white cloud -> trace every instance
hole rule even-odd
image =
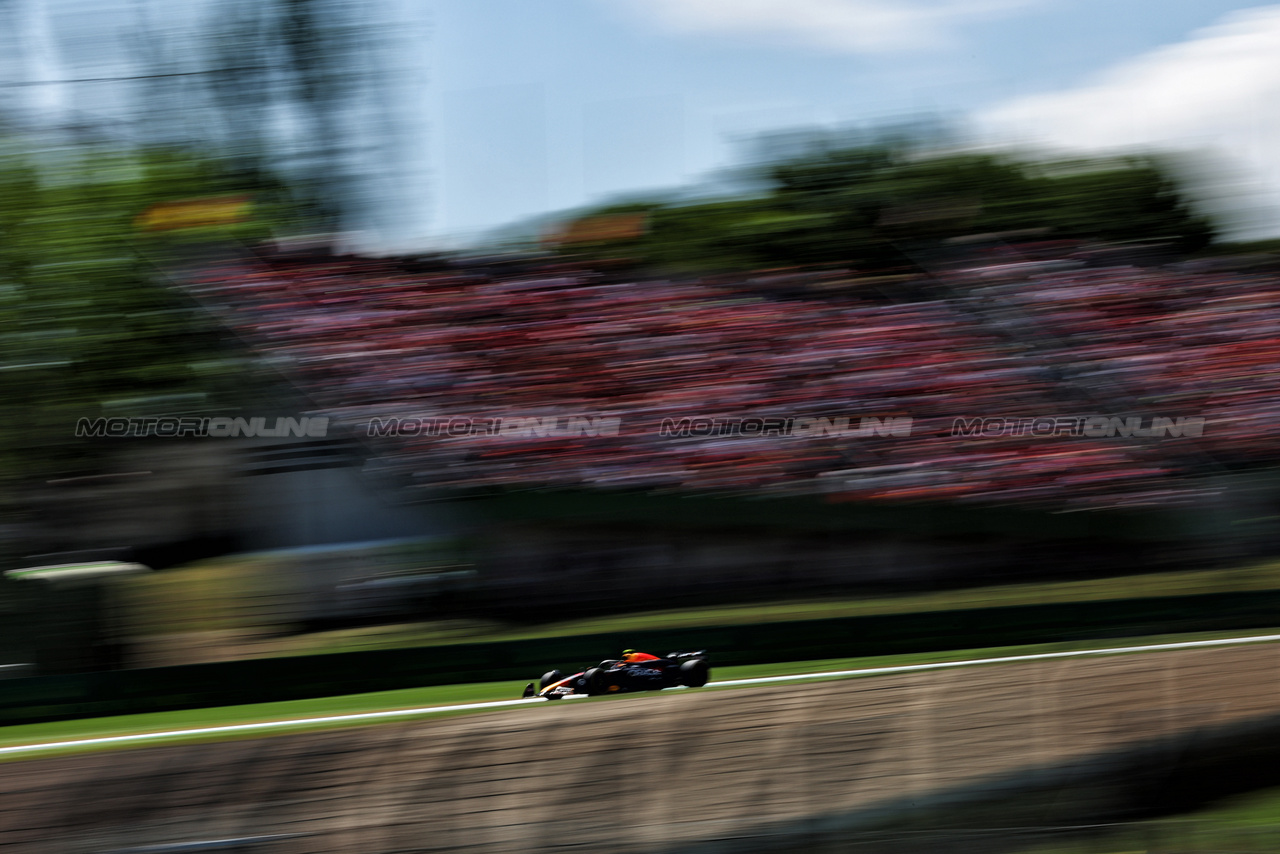
[[[1112,67],[1084,85],[1069,90],[1018,98],[977,114],[978,128],[1002,138],[1061,149],[1095,152],[1131,148],[1212,152],[1224,157],[1240,175],[1243,185],[1217,188],[1217,195],[1244,192],[1253,204],[1280,208],[1280,5],[1234,13],[1183,42],[1161,48]],[[1265,232],[1280,234],[1280,218],[1261,226]]]
[[[967,20],[978,19],[1031,5],[1035,0],[622,0],[620,4],[637,16],[653,20],[674,31],[684,33],[722,33],[755,35],[839,51],[869,54],[934,49],[950,43],[952,27]]]

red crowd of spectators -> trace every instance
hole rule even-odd
[[[298,382],[333,420],[367,436],[369,423],[401,419],[616,418],[614,435],[406,435],[373,437],[381,464],[429,487],[492,485],[634,485],[706,490],[824,492],[849,498],[1067,502],[1093,506],[1166,504],[1195,494],[1181,473],[1218,455],[1254,459],[1272,455],[1262,421],[1279,406],[1267,368],[1276,358],[1274,280],[1119,268],[1057,272],[1006,284],[940,279],[939,297],[894,303],[841,297],[772,298],[748,282],[610,281],[597,272],[559,268],[500,273],[465,268],[413,274],[391,262],[332,259],[308,264],[229,265],[208,271],[191,284],[197,294]],[[955,434],[956,418],[1116,414],[1103,406],[1207,418],[1203,438],[1172,443],[1118,437]],[[663,435],[663,421],[811,418],[911,417],[909,436]]]
[[[1219,463],[1273,459],[1278,448],[1271,431],[1280,413],[1280,381],[1273,372],[1280,359],[1280,279],[1263,275],[1184,273],[1158,268],[1115,268],[1099,270],[1079,270],[991,287],[985,298],[1002,306],[1001,313],[1010,322],[1037,333],[1040,352],[1058,364],[1069,365],[1102,396],[1162,414],[1206,417],[1205,429],[1193,450]]]

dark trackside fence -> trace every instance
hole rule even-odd
[[[706,649],[714,667],[722,666],[924,652],[1205,631],[1257,629],[1280,625],[1280,590],[973,609],[578,636],[257,659],[158,668],[72,673],[14,678],[0,682],[0,725],[167,710],[279,701],[436,685],[513,680],[512,696],[518,696],[523,684],[554,668],[563,670],[617,655],[626,646],[662,652],[678,649]]]

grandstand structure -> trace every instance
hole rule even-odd
[[[189,266],[172,278],[284,379],[262,423],[325,424],[323,436],[256,429],[256,437],[116,441],[117,473],[50,489],[42,514],[59,549],[132,545],[127,557],[158,568],[220,553],[401,541],[468,541],[492,609],[524,612],[543,605],[609,608],[662,584],[686,599],[821,594],[840,589],[1124,573],[1220,564],[1272,552],[1280,491],[1268,426],[1280,405],[1274,372],[1279,279],[1269,273],[1068,264],[1018,268],[952,265],[911,281],[860,281],[845,274],[778,272],[700,280],[645,279],[555,259],[379,259],[339,256],[311,249],[239,256]],[[365,584],[359,559],[344,559],[340,583],[305,571],[308,601],[330,602],[337,587]]]
[[[1094,542],[1103,553],[1133,559],[1118,543],[1203,544],[1217,555],[1237,556],[1269,541],[1276,447],[1266,429],[1280,405],[1272,372],[1280,344],[1272,335],[1280,280],[1271,275],[1132,266],[951,267],[892,287],[828,287],[832,274],[754,275],[699,280],[645,279],[556,259],[377,259],[312,253],[244,255],[186,272],[183,287],[300,391],[300,415],[329,418],[328,461],[290,479],[270,458],[315,454],[276,440],[243,469],[255,494],[279,546],[361,539],[501,527],[504,548],[527,576],[590,551],[618,577],[638,560],[623,542],[642,526],[686,565],[692,552],[725,554],[693,562],[749,564],[757,551],[785,553],[799,536],[811,553],[816,531],[833,564],[865,566],[867,576],[949,564],[972,567],[973,542],[1000,540],[999,558],[980,548],[979,564],[1026,566],[1030,542],[1041,559],[1062,541]],[[740,555],[721,537],[688,531],[775,531],[768,544]],[[306,495],[319,526],[288,520],[290,496]],[[344,518],[400,518],[377,529],[338,524]],[[681,423],[738,424],[734,430],[672,431]],[[801,559],[777,559],[770,571],[788,575]],[[342,503],[397,508],[343,513]],[[975,429],[985,420],[1026,429]],[[788,430],[798,422],[843,429]],[[1105,429],[1080,431],[1087,417]]]

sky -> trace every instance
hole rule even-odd
[[[425,89],[430,230],[436,234],[462,234],[550,211],[706,182],[743,159],[742,139],[770,130],[807,126],[869,126],[916,116],[933,117],[968,131],[975,141],[1053,151],[1096,153],[1148,148],[1195,153],[1213,168],[1200,188],[1209,204],[1233,208],[1232,228],[1245,236],[1279,234],[1280,164],[1280,7],[1214,0],[545,0],[442,0],[420,9],[428,26],[422,48],[429,64]]]
[[[1280,236],[1280,7],[1221,0],[365,0],[356,7],[386,37],[395,78],[384,97],[398,115],[399,139],[378,149],[397,171],[383,187],[384,215],[368,223],[363,239],[369,247],[415,249],[462,244],[497,228],[614,199],[640,197],[690,188],[710,188],[745,157],[745,141],[763,132],[808,127],[864,127],[925,116],[963,130],[974,144],[1030,146],[1042,151],[1098,153],[1153,149],[1193,153],[1204,166],[1194,177],[1207,207],[1229,213],[1233,236]],[[99,84],[28,85],[35,82],[115,73],[135,67],[136,25],[143,18],[171,30],[174,62],[181,63],[181,32],[199,25],[201,0],[179,5],[157,0],[0,0],[0,30],[9,29],[8,60],[0,55],[0,83],[19,79],[24,86],[0,89],[0,97],[43,112],[112,113],[111,90]]]

